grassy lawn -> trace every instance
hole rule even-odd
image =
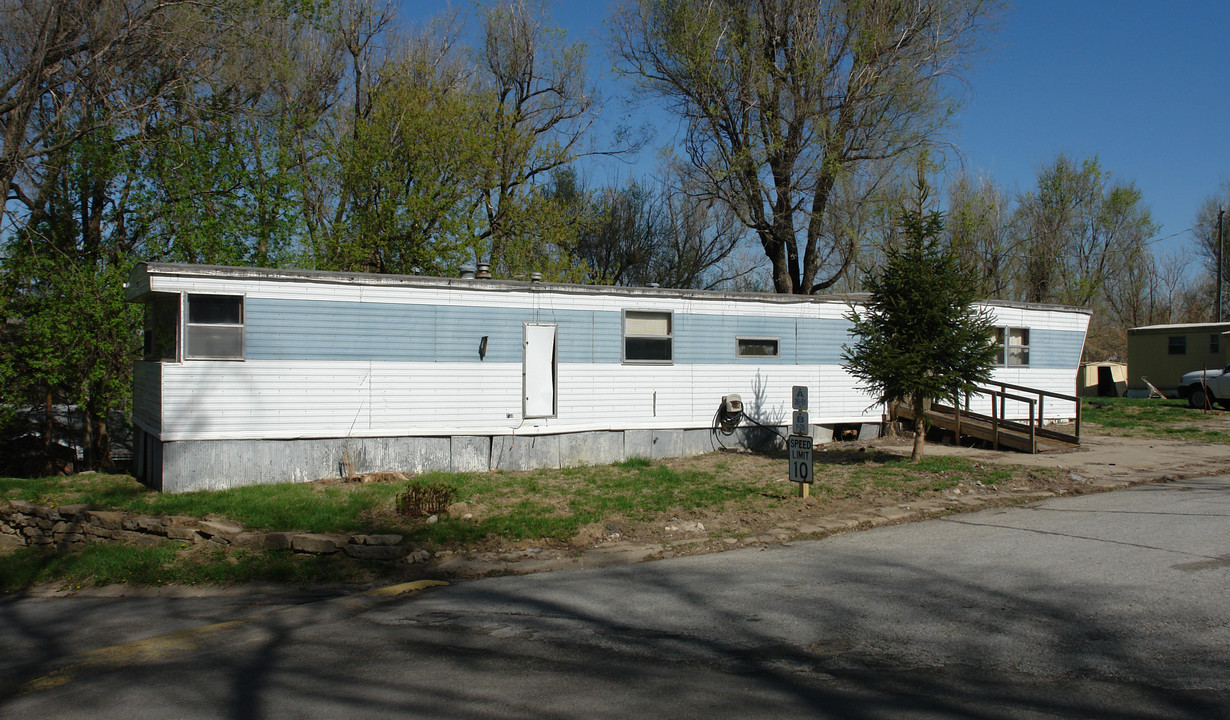
[[[1230,443],[1230,413],[1220,409],[1205,411],[1189,408],[1186,399],[1089,398],[1084,400],[1082,411],[1083,422],[1095,425],[1098,432],[1108,435],[1195,441],[1213,443]]]
[[[703,517],[728,538],[755,534],[780,513],[816,513],[915,498],[964,484],[990,486],[1021,474],[1021,468],[977,465],[956,457],[931,457],[916,465],[880,451],[845,449],[817,453],[813,497],[803,502],[794,497],[797,487],[785,481],[785,457],[721,453],[659,462],[636,458],[610,465],[520,472],[429,473],[410,482],[450,488],[459,507],[431,523],[397,513],[397,499],[407,489],[407,482],[346,483],[327,482],[273,485],[171,495],[152,492],[128,476],[95,474],[33,479],[0,478],[0,499],[21,499],[49,506],[84,503],[97,510],[120,510],[152,515],[221,516],[256,530],[403,534],[415,547],[460,551],[497,549],[523,543],[562,547],[585,545],[578,538],[618,526],[626,537],[657,528],[674,516]],[[306,556],[283,551],[253,551],[169,542],[154,548],[99,544],[75,551],[49,552],[23,548],[0,556],[0,589],[7,593],[36,583],[55,582],[69,588],[123,582],[153,586],[170,583],[228,583],[261,580],[289,583],[358,581],[405,572],[405,567],[361,562],[335,556]]]

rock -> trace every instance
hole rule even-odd
[[[233,542],[238,535],[244,532],[243,526],[235,523],[223,520],[211,519],[198,522],[200,532],[208,537],[220,539],[228,543]]]
[[[108,511],[90,511],[87,513],[88,521],[92,524],[110,530],[121,530],[124,517],[122,512]]]
[[[116,538],[126,543],[143,547],[152,547],[160,545],[164,542],[165,538],[159,535],[153,535],[145,533],[133,531],[119,531]]]
[[[465,514],[468,510],[468,505],[464,502],[456,502],[447,506],[446,513],[451,516],[459,517]]]
[[[289,537],[284,533],[272,533],[244,532],[235,536],[232,541],[234,545],[248,549],[259,550],[283,550],[292,548]]]
[[[289,536],[291,548],[298,552],[314,554],[332,554],[340,551],[345,543],[334,536],[312,533],[314,534],[293,534]]]
[[[13,499],[8,501],[10,507],[17,512],[29,515],[33,515],[35,506],[31,503],[23,500]]]
[[[135,530],[139,530],[147,533],[159,535],[166,535],[167,529],[167,523],[162,518],[142,516],[135,518]]]
[[[420,563],[425,562],[431,559],[431,553],[423,548],[412,552],[405,558],[409,561],[415,563]]]
[[[377,535],[352,535],[349,540],[350,544],[373,546],[385,546],[398,545],[402,540],[403,535],[397,534],[381,534]]]
[[[32,514],[41,519],[49,521],[55,521],[60,519],[59,513],[54,509],[32,504]]]
[[[14,548],[25,547],[27,543],[19,535],[4,534],[0,536],[0,548]]]
[[[192,528],[178,525],[173,525],[165,529],[166,537],[170,539],[185,540],[195,543],[201,541],[202,537],[197,531]]]
[[[426,520],[426,524],[430,525],[435,524],[439,521],[438,515],[430,515]]]
[[[58,506],[57,510],[61,517],[73,519],[87,511],[90,505],[86,504],[71,504],[71,505]]]
[[[407,550],[396,545],[375,545],[347,544],[344,549],[346,555],[356,559],[369,560],[379,560],[384,561],[401,559],[407,555]]]

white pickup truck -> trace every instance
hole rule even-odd
[[[1179,396],[1187,398],[1190,406],[1194,408],[1205,408],[1206,402],[1210,406],[1217,404],[1230,410],[1230,364],[1227,368],[1195,371],[1184,374],[1180,379],[1178,386]]]

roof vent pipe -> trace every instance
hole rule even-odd
[[[474,279],[476,270],[475,265],[468,263],[466,263],[459,268],[461,279]]]
[[[542,281],[542,272],[532,272],[529,274],[530,282],[533,283],[537,283]]]
[[[477,269],[476,278],[481,279],[491,279],[490,267],[490,263],[479,262],[477,265]]]

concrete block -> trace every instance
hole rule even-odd
[[[624,434],[624,453],[625,459],[640,458],[648,459],[654,457],[655,432],[648,430],[625,430]]]
[[[819,425],[810,426],[812,440],[817,444],[832,442],[833,438],[833,429],[831,426]]]
[[[488,436],[454,436],[450,438],[451,447],[450,466],[444,469],[454,472],[484,472],[491,469],[492,461],[492,438]]]
[[[605,465],[624,460],[624,441],[623,434],[619,432],[595,431],[597,432],[574,433],[558,435],[560,466],[567,467],[585,465]]]
[[[493,450],[492,455],[492,464],[495,469],[506,470],[528,470],[542,468],[560,468],[560,445],[558,436],[549,435],[547,436],[499,436],[492,439]]]
[[[691,429],[680,431],[680,442],[681,456],[690,456],[713,452],[719,447],[712,436],[712,430],[707,429]]]

